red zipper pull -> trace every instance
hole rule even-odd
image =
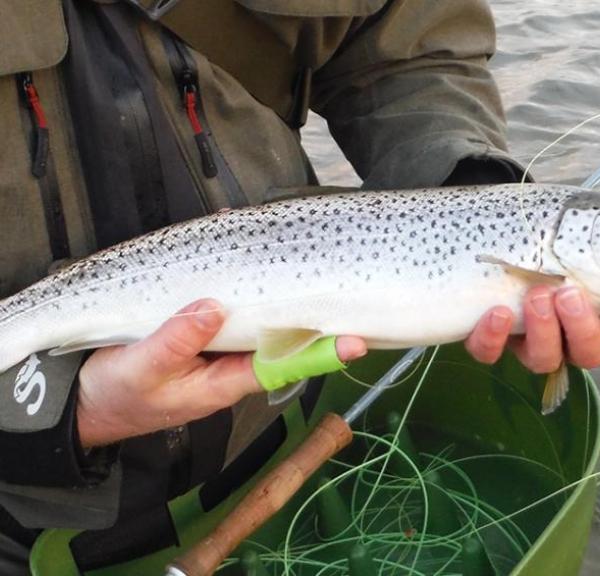
[[[37,91],[33,83],[32,77],[30,73],[23,73],[18,75],[18,80],[20,83],[20,91],[25,104],[31,111],[32,118],[34,125],[34,148],[31,171],[34,177],[40,178],[45,175],[47,167],[49,148],[49,132],[46,117]]]
[[[193,84],[186,84],[184,88],[184,103],[187,114],[194,133],[194,137],[201,156],[202,166],[204,175],[208,178],[212,178],[216,176],[218,171],[211,151],[210,144],[201,124],[197,111],[197,90]]]
[[[31,81],[25,85],[25,89],[29,106],[32,108],[36,121],[38,128],[48,128],[46,119],[45,114],[40,101],[38,93],[35,87]]]

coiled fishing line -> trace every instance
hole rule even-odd
[[[275,548],[253,543],[269,573],[275,576],[346,576],[350,573],[348,556],[357,546],[365,549],[374,569],[366,576],[458,576],[462,574],[463,548],[466,541],[477,540],[485,551],[496,575],[507,576],[532,547],[533,541],[520,524],[518,517],[545,504],[556,510],[577,486],[600,474],[593,474],[569,483],[557,455],[549,451],[550,463],[539,462],[521,455],[506,453],[487,453],[464,456],[456,453],[456,445],[450,444],[435,452],[420,450],[416,456],[402,445],[401,437],[413,405],[435,361],[437,365],[450,362],[436,359],[437,348],[426,364],[395,429],[380,434],[367,430],[354,432],[365,447],[363,460],[357,464],[334,459],[331,464],[338,473],[314,490],[293,516],[283,540]],[[474,465],[503,467],[544,478],[543,493],[535,486],[535,498],[508,513],[485,499],[469,471]],[[342,488],[350,521],[336,534],[326,534],[320,517],[311,513],[319,498],[328,491]],[[518,391],[493,374],[492,379],[513,392],[515,401],[529,409],[541,428],[540,437],[547,431],[547,422]],[[457,524],[445,533],[435,533],[435,525],[439,507],[450,509]],[[591,381],[586,377],[587,418],[589,423],[592,416],[590,389]],[[589,460],[590,440],[589,433],[584,442],[584,465]],[[468,365],[476,374],[479,367]],[[547,489],[550,483],[559,489]]]

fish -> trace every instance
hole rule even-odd
[[[516,315],[513,333],[524,332],[522,302],[524,294],[531,285],[546,284],[556,288],[570,284],[585,287],[597,308],[600,304],[600,194],[583,188],[553,184],[497,185],[387,191],[358,191],[314,196],[231,210],[172,225],[91,255],[0,301],[0,373],[39,351],[50,350],[57,354],[135,342],[147,336],[189,303],[201,298],[217,298],[226,312],[226,321],[206,350],[224,352],[255,351],[263,362],[278,360],[302,350],[321,337],[335,335],[362,336],[370,349],[400,349],[421,345],[443,344],[466,339],[481,316],[494,305],[508,306]],[[542,405],[544,413],[552,412],[566,397],[568,381],[565,368],[550,377]]]

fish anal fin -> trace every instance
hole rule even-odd
[[[563,362],[557,371],[548,374],[545,388],[542,400],[542,415],[548,415],[555,411],[562,403],[566,397],[569,387],[569,377],[567,365]]]
[[[478,255],[476,258],[477,262],[501,266],[507,273],[533,285],[540,285],[561,286],[565,281],[565,276],[533,270],[515,265],[496,257],[489,255]]]
[[[264,329],[259,333],[257,348],[257,355],[259,360],[265,362],[272,362],[286,358],[295,354],[303,350],[323,336],[322,332],[313,329],[297,328],[281,329]]]

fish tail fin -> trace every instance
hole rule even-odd
[[[547,376],[546,384],[542,400],[542,415],[548,415],[555,411],[562,403],[566,397],[569,387],[569,377],[567,365],[563,362],[558,369]]]

